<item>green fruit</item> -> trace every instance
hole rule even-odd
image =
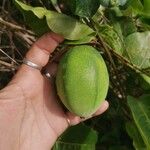
[[[56,78],[56,84],[58,96],[59,96],[62,102],[70,112],[72,112],[77,115],[82,117],[86,117],[90,116],[98,109],[100,105],[104,100],[107,94],[109,82],[109,79],[107,69],[104,61],[102,57],[98,51],[92,47],[91,46],[87,46],[83,45],[85,46],[76,46],[68,51],[62,58],[58,67],[58,70]]]

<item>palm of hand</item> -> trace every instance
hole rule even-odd
[[[26,143],[31,142],[33,138],[34,139],[32,143],[32,145],[37,147],[41,146],[41,142],[44,143],[54,143],[57,138],[68,126],[66,119],[66,115],[59,102],[58,99],[57,95],[55,91],[53,81],[51,81],[41,75],[41,73],[37,70],[33,70],[32,68],[28,68],[28,66],[23,66],[20,70],[17,75],[13,81],[13,85],[14,83],[22,93],[24,101],[22,101],[24,109],[21,125],[20,138],[25,137],[27,141],[25,142],[26,145],[30,145]],[[22,70],[24,73],[23,77],[22,75]],[[31,140],[30,136],[33,135]],[[42,145],[41,150],[43,147]]]

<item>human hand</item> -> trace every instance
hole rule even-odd
[[[0,149],[10,150],[29,150],[27,149],[36,150],[49,150],[53,145],[58,137],[69,127],[68,120],[70,120],[70,125],[75,125],[79,123],[84,120],[77,116],[69,112],[65,113],[62,107],[59,102],[54,85],[53,81],[43,76],[39,70],[26,65],[23,63],[17,73],[7,87],[0,91]],[[31,61],[40,66],[44,67],[48,62],[50,55],[58,45],[59,43],[63,41],[63,37],[53,33],[49,33],[44,35],[38,40],[33,45],[26,55],[26,58]],[[105,100],[101,106],[93,116],[96,116],[104,112],[108,107],[108,102]],[[55,75],[58,66],[54,63],[47,65],[47,71],[51,74]]]

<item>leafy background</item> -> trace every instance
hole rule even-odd
[[[91,45],[97,49],[102,55],[108,68],[110,79],[109,91],[107,97],[110,104],[109,110],[102,115],[89,120],[76,126],[69,128],[57,141],[53,148],[55,150],[130,150],[134,149],[139,150],[150,150],[150,1],[148,0],[64,0],[34,0],[36,1],[26,0],[22,1],[16,0],[2,0],[0,3],[0,59],[0,88],[2,88],[9,82],[19,66],[27,50],[39,36],[46,32],[52,31],[63,35],[66,39],[64,43],[57,48],[50,59],[50,63],[55,60],[71,46],[85,44]]]

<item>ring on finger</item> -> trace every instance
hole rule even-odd
[[[30,67],[35,69],[39,70],[43,69],[41,68],[43,67],[31,61],[26,58],[23,59],[23,64],[24,64]]]
[[[69,118],[66,117],[66,120],[69,128],[71,126],[71,122]]]
[[[52,75],[50,73],[46,72],[45,75],[48,79],[52,78]]]
[[[53,75],[46,70],[45,69],[42,73],[43,77],[44,76],[49,80],[53,79]]]

